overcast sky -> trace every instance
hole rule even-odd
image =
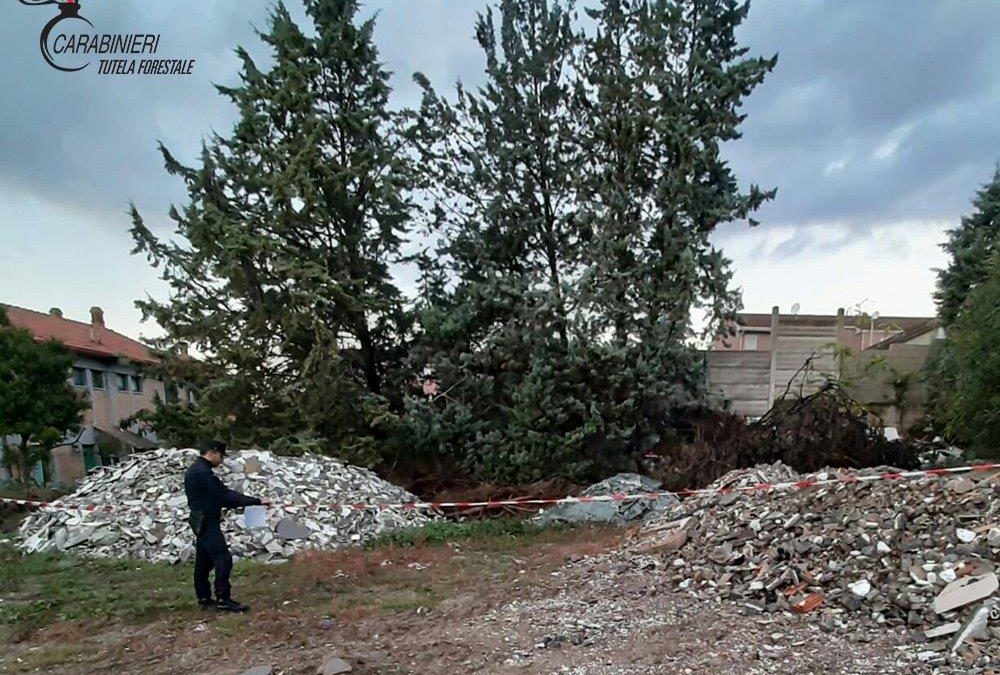
[[[804,313],[831,313],[867,300],[863,308],[887,315],[932,315],[933,268],[945,264],[938,244],[968,207],[974,192],[990,177],[1000,153],[1000,3],[995,0],[797,0],[754,1],[740,39],[758,55],[780,55],[776,69],[747,102],[743,139],[725,149],[742,182],[778,188],[778,198],[759,213],[762,227],[726,226],[715,239],[733,260],[748,312],[799,303]],[[40,29],[56,12],[52,6],[28,7],[10,0],[3,5],[0,34],[0,301],[42,310],[58,305],[69,318],[86,319],[90,305],[103,305],[109,326],[135,336],[159,333],[154,326],[141,325],[132,301],[148,293],[162,297],[165,289],[143,259],[130,256],[128,201],[134,200],[152,224],[164,228],[167,206],[184,198],[180,184],[164,173],[155,143],[160,139],[186,162],[193,159],[204,134],[228,130],[235,115],[212,83],[234,83],[237,65],[232,49],[239,43],[261,54],[253,26],[265,26],[269,4],[234,0],[174,0],[158,3],[135,0],[83,0],[83,13],[100,32],[160,32],[159,57],[196,58],[193,76],[99,76],[93,66],[80,73],[59,73],[43,63],[37,46]],[[401,104],[416,102],[411,73],[422,70],[440,90],[459,79],[472,86],[481,80],[482,58],[472,38],[474,16],[486,3],[479,0],[383,0],[367,4],[365,12],[380,11],[376,36]]]

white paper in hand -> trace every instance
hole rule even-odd
[[[249,529],[256,529],[266,527],[266,517],[267,509],[263,506],[250,506],[245,508],[244,517],[245,527]]]

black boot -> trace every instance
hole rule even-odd
[[[240,603],[231,599],[219,599],[215,605],[216,609],[221,611],[238,612],[245,612],[249,610],[249,606]]]
[[[216,607],[216,602],[213,598],[209,597],[210,598],[199,598],[198,602],[199,608],[204,609],[202,610],[213,609]]]

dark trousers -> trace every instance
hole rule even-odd
[[[196,536],[196,546],[194,576],[194,585],[196,594],[199,600],[210,599],[212,595],[209,579],[209,574],[215,568],[215,597],[219,600],[229,600],[231,592],[230,575],[232,570],[233,560],[223,535],[219,522],[205,522],[202,527],[202,532]]]

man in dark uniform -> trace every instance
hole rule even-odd
[[[242,612],[250,608],[231,599],[230,575],[233,561],[221,529],[221,512],[223,508],[237,508],[255,505],[267,505],[268,501],[247,496],[227,488],[212,470],[223,463],[226,447],[224,443],[213,441],[202,445],[201,456],[185,471],[184,486],[190,512],[189,521],[196,536],[196,550],[194,576],[194,585],[199,604],[203,608],[214,608],[225,611]],[[213,600],[208,576],[214,567],[215,573],[215,599]]]

